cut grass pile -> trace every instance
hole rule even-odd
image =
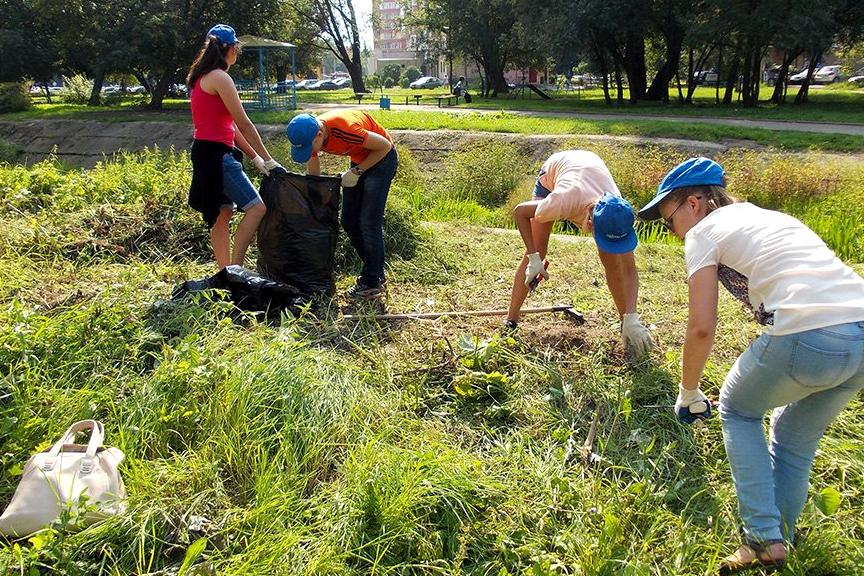
[[[738,541],[734,496],[716,418],[700,431],[678,426],[671,410],[686,319],[686,290],[681,250],[676,246],[642,245],[638,250],[643,316],[654,325],[658,346],[646,364],[629,368],[622,358],[611,301],[592,242],[566,235],[552,239],[550,278],[531,299],[531,306],[570,300],[588,319],[581,328],[552,316],[527,318],[516,338],[497,336],[497,319],[455,318],[431,322],[344,322],[332,313],[286,321],[279,328],[234,320],[224,304],[160,303],[178,281],[212,272],[202,225],[184,204],[189,167],[185,158],[153,153],[125,157],[89,171],[64,171],[49,163],[27,168],[0,166],[0,418],[0,502],[8,502],[26,456],[53,441],[71,421],[91,417],[105,421],[109,442],[129,456],[122,469],[130,496],[128,513],[77,533],[49,530],[36,538],[0,545],[0,573],[55,573],[72,576],[173,573],[185,560],[200,574],[454,574],[705,575]],[[414,254],[390,258],[388,307],[394,310],[473,309],[504,306],[521,244],[515,232],[451,223],[418,225]],[[857,400],[830,429],[816,460],[811,499],[801,520],[803,537],[783,574],[853,574],[864,561],[864,441],[861,403]],[[735,302],[723,295],[716,349],[706,371],[705,390],[715,397],[724,373],[757,331]],[[596,413],[598,421],[593,463],[583,467],[579,453]],[[339,270],[340,287],[352,283],[350,266]],[[401,174],[400,190],[417,176]]]

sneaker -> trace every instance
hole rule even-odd
[[[369,286],[365,284],[358,279],[356,283],[352,287],[347,290],[346,295],[348,298],[355,299],[371,299],[379,297],[383,295],[385,290],[385,286],[384,281],[377,286]]]
[[[506,319],[502,324],[501,331],[504,333],[510,333],[514,332],[518,329],[518,325],[517,321],[510,319]]]

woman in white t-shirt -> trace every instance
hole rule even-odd
[[[795,524],[806,500],[811,466],[819,440],[827,427],[864,385],[864,280],[838,258],[813,231],[793,217],[746,203],[737,203],[725,193],[723,168],[708,158],[693,158],[677,166],[660,183],[656,197],[638,213],[646,221],[661,218],[669,229],[684,240],[689,289],[689,312],[676,414],[685,424],[711,415],[711,403],[699,389],[699,381],[712,347],[717,323],[718,281],[749,308],[765,330],[734,363],[722,386],[719,403],[724,442],[734,482],[745,536],[742,546],[724,560],[719,573],[728,574],[756,566],[779,566],[786,560],[785,542],[793,540]],[[770,446],[763,432],[763,416],[772,408]]]

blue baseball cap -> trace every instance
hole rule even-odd
[[[667,173],[659,185],[655,197],[639,211],[639,218],[646,220],[654,220],[660,218],[659,203],[673,190],[686,187],[708,185],[725,186],[724,169],[716,162],[706,157],[698,157],[686,160]]]
[[[290,121],[286,128],[286,134],[291,144],[291,156],[293,161],[299,163],[305,163],[310,159],[312,152],[312,143],[321,128],[318,121],[312,114],[305,113],[296,116]]]
[[[208,32],[207,36],[215,36],[221,43],[231,45],[236,44],[238,41],[235,31],[232,27],[224,24],[215,24]]]
[[[605,252],[612,254],[620,254],[632,252],[638,244],[637,236],[633,226],[635,218],[632,206],[627,200],[620,196],[607,192],[595,205],[592,217],[594,238],[597,246]]]

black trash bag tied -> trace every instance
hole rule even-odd
[[[292,285],[309,295],[332,295],[335,291],[334,268],[339,229],[340,178],[331,176],[310,176],[282,171],[275,171],[261,181],[260,194],[268,210],[259,227],[257,235],[258,258],[257,269],[260,274],[277,281]]]

